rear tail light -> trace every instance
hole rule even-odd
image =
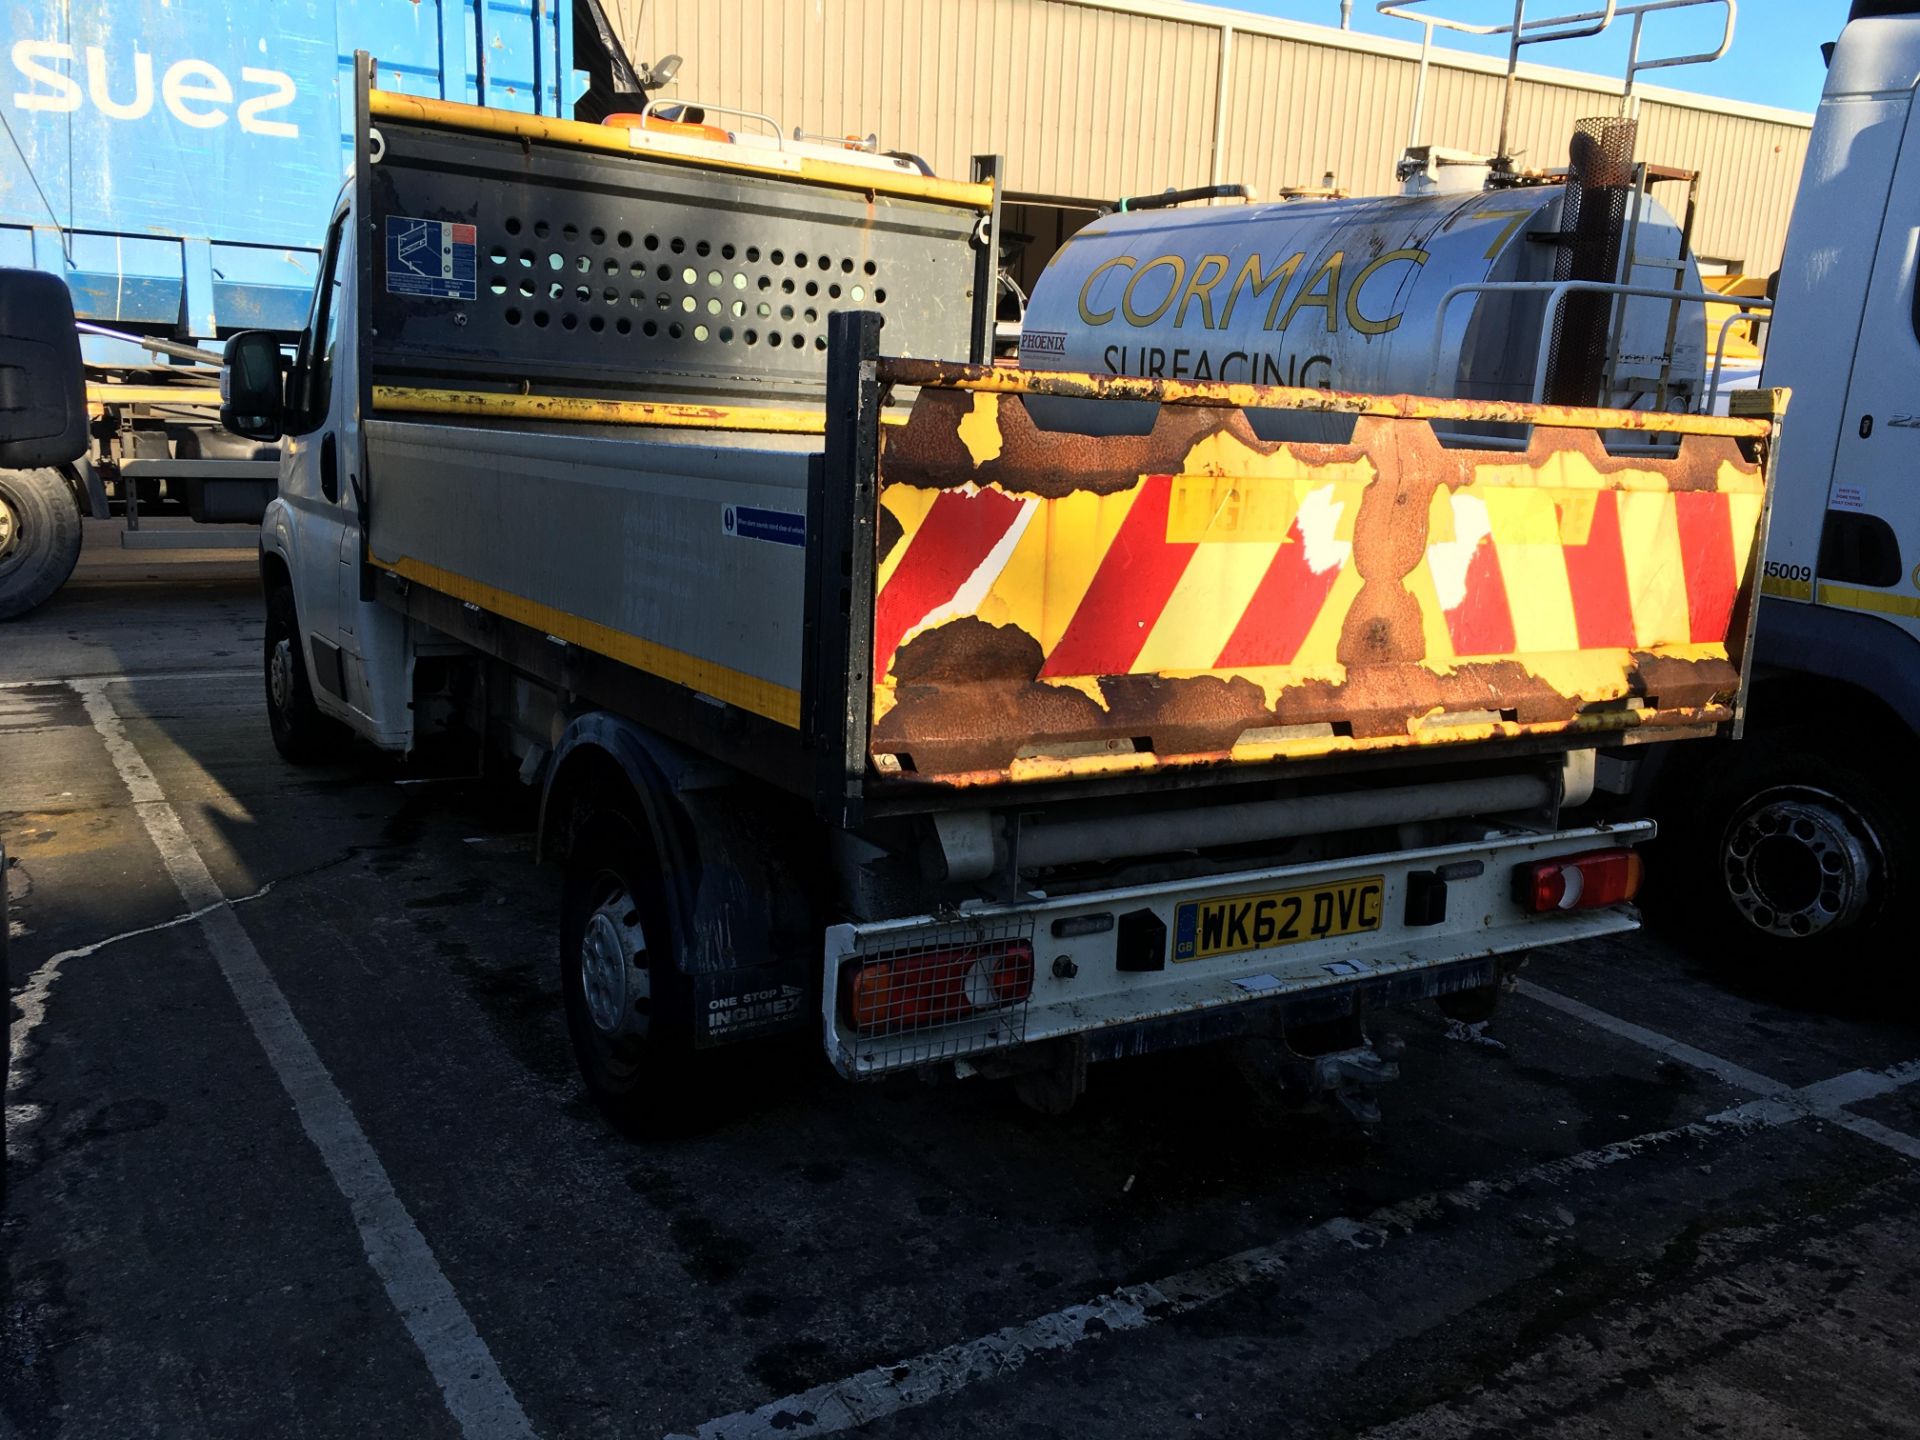
[[[1642,877],[1642,860],[1634,850],[1616,847],[1519,867],[1516,873],[1517,896],[1522,907],[1533,914],[1598,908],[1631,900],[1639,890]]]
[[[1032,944],[1024,940],[878,957],[852,962],[843,972],[841,991],[845,1018],[859,1034],[881,1035],[920,1030],[1028,1000],[1035,976]]]

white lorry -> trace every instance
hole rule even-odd
[[[991,365],[999,186],[991,160],[958,183],[879,154],[722,130],[715,118],[579,125],[382,93],[360,59],[354,177],[331,223],[311,320],[289,371],[268,334],[228,343],[225,421],[241,435],[285,437],[279,493],[262,526],[267,703],[276,745],[295,762],[326,754],[345,733],[402,753],[451,730],[508,755],[542,792],[540,849],[566,866],[559,955],[570,1035],[589,1093],[623,1126],[672,1126],[708,1087],[763,1036],[816,1028],[836,1069],[854,1079],[919,1068],[1013,1077],[1029,1101],[1055,1109],[1079,1095],[1089,1062],[1232,1036],[1265,1036],[1288,1078],[1368,1108],[1367,1088],[1394,1072],[1365,1029],[1379,1008],[1433,998],[1454,1017],[1483,1018],[1529,949],[1630,930],[1646,821],[1589,822],[1582,809],[1647,744],[1736,728],[1778,394],[1731,418],[1525,403],[1524,390],[1442,399]],[[1394,342],[1393,287],[1343,286],[1335,253],[1279,260],[1246,278],[1250,312],[1306,296],[1267,345],[1309,347],[1353,310]],[[1369,218],[1385,230],[1482,237],[1446,253],[1533,262],[1485,241],[1511,224],[1459,196]],[[1284,244],[1291,216],[1247,209],[1240,246]],[[1525,197],[1549,228],[1573,200],[1551,185]],[[1117,304],[1167,309],[1136,280]],[[1154,244],[1152,216],[1112,218]]]
[[[1920,81],[1920,5],[1857,0],[1831,57],[1776,289],[1761,383],[1792,388],[1792,416],[1784,429],[1755,644],[1748,736],[1731,747],[1677,747],[1650,797],[1666,828],[1668,901],[1729,968],[1782,967],[1804,973],[1877,961],[1906,973],[1916,952],[1907,919],[1920,879],[1920,485],[1920,255],[1920,126],[1914,96]]]

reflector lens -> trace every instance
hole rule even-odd
[[[1024,1001],[1031,996],[1034,973],[1033,946],[1025,940],[893,956],[853,962],[843,974],[844,1017],[861,1034],[890,1034],[960,1021],[978,1012]]]
[[[1631,900],[1640,888],[1643,864],[1637,852],[1626,848],[1613,848],[1520,867],[1516,877],[1518,897],[1523,907],[1534,914],[1600,908]]]

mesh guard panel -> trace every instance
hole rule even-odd
[[[1636,146],[1637,122],[1618,118],[1591,118],[1580,121],[1571,142],[1560,249],[1555,262],[1555,281],[1575,280],[1609,282],[1617,281],[1622,237],[1634,183],[1633,162]],[[1584,406],[1602,402],[1599,391],[1606,368],[1614,300],[1607,294],[1573,292],[1563,301],[1554,318],[1546,399],[1555,405]]]

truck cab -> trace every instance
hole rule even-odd
[[[358,297],[351,184],[336,204],[327,228],[308,318],[285,374],[284,438],[278,491],[261,520],[260,561],[268,608],[267,707],[279,748],[299,758],[314,758],[349,729],[386,748],[403,748],[411,741],[410,687],[414,653],[403,619],[361,595],[361,447],[356,334],[350,320]],[[254,333],[234,348],[239,363],[280,372],[280,348],[272,334]],[[226,409],[228,427],[264,433],[275,421],[253,425]],[[295,624],[289,596],[298,593],[303,624]]]
[[[1709,755],[1687,756],[1665,783],[1674,891],[1670,905],[1731,969],[1886,962],[1904,970],[1913,955],[1906,913],[1920,869],[1915,747],[1920,738],[1920,489],[1920,297],[1914,236],[1920,232],[1920,128],[1913,98],[1920,79],[1920,5],[1862,0],[1834,47],[1778,279],[1761,383],[1792,389],[1764,567],[1748,736],[1743,743]]]

